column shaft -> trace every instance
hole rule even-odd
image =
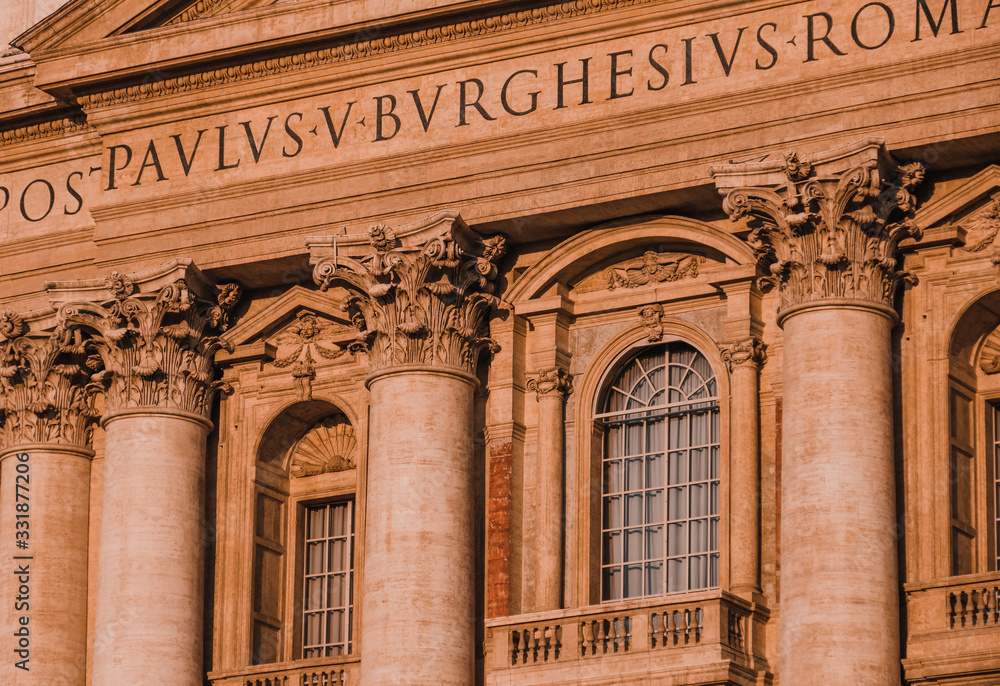
[[[734,592],[749,598],[755,593],[760,594],[759,575],[760,521],[759,420],[758,370],[755,361],[734,366],[731,378],[731,449],[730,472],[731,571],[730,586]]]
[[[384,686],[438,684],[445,686],[467,686],[474,682],[475,644],[473,493],[473,377],[461,372],[396,368],[371,379],[370,443],[367,470],[367,510],[365,540],[365,579],[361,595],[362,683]]]
[[[122,684],[170,683],[175,686],[201,686],[204,676],[202,660],[203,608],[204,462],[207,436],[212,424],[193,413],[152,408],[118,412],[105,418],[106,446],[103,511],[100,538],[93,686],[116,686]]]
[[[7,451],[0,458],[0,531],[5,552],[5,570],[0,597],[4,659],[0,667],[0,682],[7,684],[62,684],[81,686],[86,682],[88,540],[91,450],[50,444],[18,446]]]
[[[819,678],[828,686],[898,686],[900,682],[899,629],[891,380],[890,321],[888,309],[860,304],[807,308],[784,319],[784,426],[781,505],[780,648],[782,684],[808,684]]]
[[[535,581],[535,601],[533,611],[539,611],[558,609],[562,607],[563,573],[563,537],[565,520],[563,503],[564,463],[564,443],[563,396],[561,392],[540,394],[538,398],[538,422],[536,502],[536,545],[537,573]]]

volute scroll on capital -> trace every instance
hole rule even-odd
[[[313,277],[324,292],[336,284],[344,286],[349,292],[342,305],[359,333],[348,350],[368,353],[371,371],[379,371],[403,365],[422,365],[454,368],[472,374],[481,351],[497,352],[499,347],[488,335],[490,312],[503,306],[497,294],[498,263],[507,249],[505,236],[478,237],[454,214],[449,227],[413,246],[402,246],[393,229],[381,223],[368,229],[370,252],[357,259],[342,256],[334,246],[334,254],[315,261]]]
[[[527,387],[530,391],[535,392],[538,399],[545,397],[564,397],[573,391],[572,382],[573,378],[564,368],[556,367],[551,369],[539,371],[536,376],[527,380]]]
[[[855,299],[891,307],[897,284],[911,277],[897,267],[896,255],[899,242],[908,237],[920,238],[921,231],[912,221],[916,204],[914,189],[922,180],[926,171],[920,161],[901,165],[893,160],[879,140],[869,139],[843,148],[807,157],[788,151],[782,160],[713,166],[711,170],[719,192],[725,196],[723,207],[734,222],[745,218],[751,231],[748,240],[761,266],[769,273],[759,281],[762,290],[778,289],[782,308],[827,299]]]
[[[750,337],[745,339],[737,341],[725,346],[720,346],[720,353],[723,360],[731,372],[739,368],[751,368],[758,371],[767,358],[766,347],[757,337]]]
[[[59,310],[60,326],[89,335],[84,342],[93,369],[91,384],[105,392],[107,411],[151,407],[174,408],[208,417],[215,394],[228,386],[215,378],[214,356],[218,350],[231,350],[231,345],[218,336],[228,328],[233,309],[240,298],[240,287],[235,284],[211,285],[195,267],[187,262],[179,268],[171,264],[168,272],[155,279],[114,272],[106,279],[104,295],[98,299],[64,303]],[[73,284],[53,284],[65,288]]]
[[[32,332],[24,318],[10,310],[0,313],[0,450],[23,444],[54,444],[83,448],[88,446],[98,412],[94,404],[96,389],[86,383],[95,368],[80,334],[59,326],[52,331]]]

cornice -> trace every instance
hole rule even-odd
[[[436,45],[463,39],[486,36],[545,23],[596,14],[627,7],[651,4],[657,0],[578,0],[496,15],[356,42],[350,42],[307,52],[254,61],[234,66],[79,96],[78,101],[83,110],[92,111],[127,103],[140,102],[150,98],[166,96],[265,77],[272,77],[309,68],[387,55],[405,50]]]
[[[0,148],[7,147],[33,141],[60,136],[65,136],[94,130],[87,123],[86,117],[82,114],[50,121],[46,121],[6,130],[0,130]]]
[[[201,18],[211,16],[218,7],[227,1],[225,0],[198,0],[195,4],[188,7],[182,11],[177,13],[166,22],[165,25],[173,25],[185,22],[193,21]]]

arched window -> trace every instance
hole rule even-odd
[[[629,361],[611,382],[596,418],[604,424],[602,528],[602,600],[617,600],[711,588],[719,585],[719,473],[720,467],[718,382],[707,358],[690,345],[679,341],[646,348]]]

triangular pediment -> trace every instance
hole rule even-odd
[[[298,334],[301,338],[303,318],[312,318],[311,326],[322,328],[322,336],[316,337],[316,354],[327,359],[333,358],[326,354],[344,348],[356,336],[348,318],[342,309],[340,300],[329,293],[313,291],[296,285],[281,296],[256,313],[251,314],[227,331],[223,338],[234,346],[233,353],[220,352],[218,358],[221,362],[254,359],[274,360],[288,357],[294,347],[292,339]]]
[[[982,250],[988,243],[992,243],[991,226],[994,221],[992,214],[1000,208],[1000,166],[991,165],[941,197],[921,207],[914,217],[914,222],[924,233],[919,245],[924,246],[947,243],[961,245],[968,251],[977,252]]]

